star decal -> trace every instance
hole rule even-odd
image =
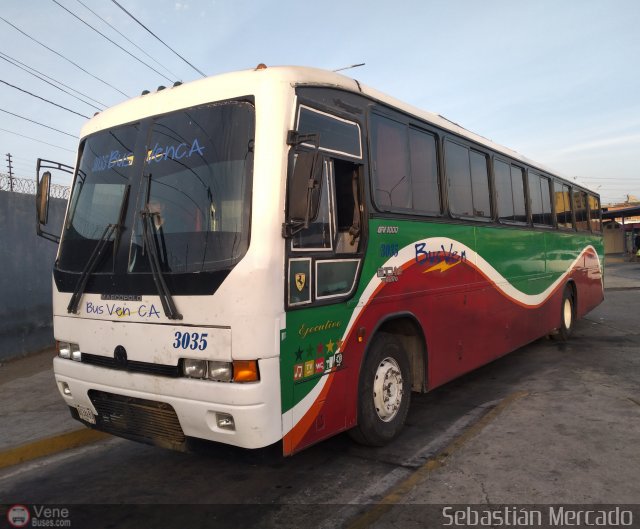
[[[323,344],[321,343],[320,342],[317,346],[317,352],[318,354],[322,354],[323,352]]]
[[[298,349],[295,353],[296,357],[296,361],[298,361],[302,360],[302,357],[303,351],[300,346]]]
[[[306,353],[309,357],[313,356],[314,350],[313,345],[309,344],[307,348],[306,349]]]
[[[328,352],[333,353],[334,349],[335,343],[330,339],[328,343],[326,344],[326,348]]]

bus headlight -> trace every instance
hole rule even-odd
[[[208,378],[215,381],[226,382],[230,382],[233,377],[233,364],[228,362],[213,361],[209,361],[208,364],[209,371],[208,374]]]
[[[57,342],[58,348],[58,353],[61,358],[70,359],[77,361],[81,361],[81,353],[78,344],[73,343],[69,342]]]
[[[207,360],[189,359],[183,359],[183,374],[188,377],[193,378],[198,378],[202,379],[207,377]]]

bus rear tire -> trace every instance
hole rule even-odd
[[[349,431],[350,436],[358,443],[370,446],[383,446],[390,442],[401,432],[409,409],[411,390],[410,365],[407,354],[401,343],[394,335],[381,332],[375,336],[364,361],[359,381],[357,426]]]
[[[552,338],[558,341],[567,341],[572,335],[576,319],[575,298],[573,289],[570,285],[566,285],[563,294],[560,313],[561,321],[560,326],[556,333],[552,335]]]

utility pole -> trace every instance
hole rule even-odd
[[[10,153],[5,154],[7,158],[9,177],[10,191],[13,192],[13,180],[12,161],[12,157]]]

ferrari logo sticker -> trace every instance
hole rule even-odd
[[[305,286],[306,282],[306,274],[304,273],[296,273],[295,276],[295,283],[296,287],[299,292],[302,292]]]

